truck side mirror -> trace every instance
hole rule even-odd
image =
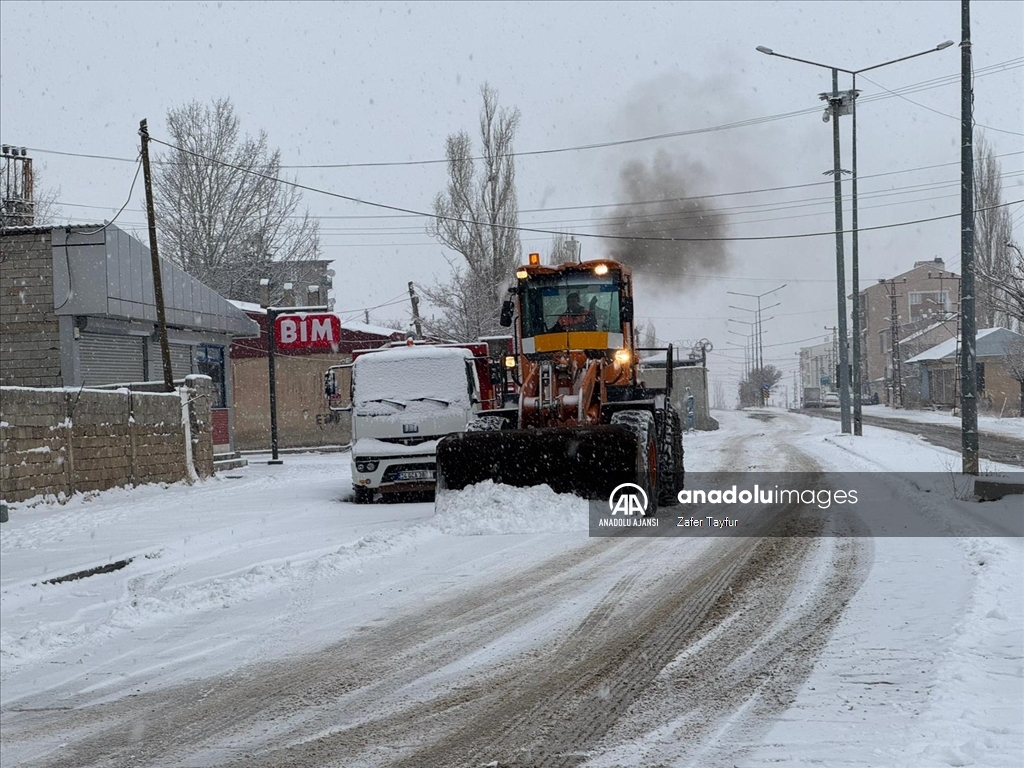
[[[632,323],[634,318],[634,313],[633,298],[630,296],[622,296],[620,304],[620,315],[622,323]]]
[[[346,364],[331,366],[324,375],[324,392],[328,402],[328,407],[330,411],[339,412],[348,412],[352,410],[352,392],[342,392],[338,384],[338,380],[336,374],[337,371],[352,368],[352,363]]]
[[[501,327],[508,327],[512,326],[514,307],[512,300],[507,300],[502,303],[500,322]]]

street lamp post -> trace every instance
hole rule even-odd
[[[735,295],[753,298],[757,300],[757,306],[754,325],[757,342],[756,355],[756,366],[759,371],[763,368],[763,353],[762,324],[761,314],[762,310],[761,303],[761,299],[766,296],[776,292],[787,286],[786,283],[774,289],[760,294],[749,294],[740,292],[726,291],[730,295]],[[754,311],[746,308],[732,307],[738,309],[743,309],[746,311]],[[764,309],[768,309],[780,305],[776,304]],[[762,406],[764,399],[762,394]],[[758,386],[761,386],[760,381]]]
[[[856,75],[945,49],[953,45],[953,41],[947,40],[930,49],[857,70],[849,70],[780,54],[764,46],[757,46],[756,50],[761,53],[831,70],[832,76],[832,98],[821,97],[829,102],[833,121],[834,186],[836,199],[836,225],[838,326],[841,340],[840,349],[840,401],[843,433],[850,433],[849,390],[849,364],[846,353],[845,272],[843,261],[843,238],[842,227],[839,131],[838,118],[847,108],[852,120],[852,162],[851,185],[852,207],[852,246],[851,261],[853,289],[852,296],[852,341],[854,402],[853,407],[854,434],[860,436],[862,431],[861,390],[861,334],[859,284],[859,229],[857,192]],[[838,89],[838,75],[839,71],[852,75],[852,89],[848,92],[850,104],[844,104]]]

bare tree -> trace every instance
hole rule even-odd
[[[553,236],[549,248],[547,257],[544,263],[555,265],[563,263],[569,259],[570,240],[567,235],[560,233]]]
[[[434,200],[435,217],[428,226],[428,232],[461,257],[448,260],[451,271],[449,282],[423,289],[424,296],[441,311],[441,317],[426,320],[427,329],[435,336],[465,341],[498,331],[502,292],[520,258],[513,144],[520,117],[518,109],[499,109],[497,93],[486,82],[481,89],[483,103],[480,116],[481,157],[474,157],[471,139],[465,131],[450,135],[446,142],[448,185]]]
[[[226,297],[258,302],[260,278],[271,278],[271,303],[281,301],[284,267],[290,263],[314,259],[320,254],[319,223],[300,208],[301,190],[280,181],[280,150],[269,148],[265,131],[254,137],[240,134],[240,121],[230,100],[225,98],[205,105],[195,101],[169,111],[166,124],[175,147],[159,158],[155,178],[156,206],[161,238],[161,251],[190,274]]]
[[[723,382],[716,379],[713,383],[713,395],[714,409],[723,410],[727,407],[725,397],[725,388]]]
[[[992,297],[993,308],[1006,319],[1005,328],[1024,334],[1024,253],[1018,245],[1008,240],[1004,245],[1007,256],[1006,272],[998,282],[999,292]],[[979,282],[987,283],[996,279],[979,270]]]
[[[638,329],[638,335],[641,340],[640,346],[643,348],[653,348],[658,346],[658,341],[656,328],[653,321],[649,321]]]
[[[1007,350],[1006,362],[1009,375],[1013,379],[1019,384],[1019,395],[1020,399],[1018,416],[1024,417],[1024,341],[1014,340],[1008,345]]]
[[[1012,257],[1006,245],[1011,237],[1012,231],[1009,207],[996,207],[1002,203],[1001,167],[992,147],[982,134],[976,139],[974,180],[975,200],[975,267],[978,278],[977,287],[976,318],[981,328],[1011,325],[1007,310],[1007,285],[1013,274]]]

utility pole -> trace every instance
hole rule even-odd
[[[824,326],[824,329],[831,332],[832,336],[832,343],[828,361],[827,372],[833,388],[838,387],[838,363],[839,359],[838,354],[838,338],[837,334],[838,330],[838,326]]]
[[[839,388],[841,419],[841,430],[843,434],[851,434],[849,377],[848,360],[846,345],[847,332],[846,317],[845,279],[841,165],[841,152],[839,118],[854,99],[848,92],[841,94],[838,90],[838,70],[832,67],[832,95],[822,94],[822,98],[828,102],[833,124],[833,154],[834,166],[832,172],[834,183],[836,244],[838,332],[841,341],[839,347],[839,374],[837,383]]]
[[[853,330],[852,341],[853,377],[852,385],[853,399],[853,432],[855,436],[862,436],[862,410],[861,395],[862,391],[861,350],[861,300],[859,282],[859,239],[858,194],[857,140],[856,99],[858,95],[856,84],[856,71],[852,75],[851,101],[852,133],[851,185],[852,206],[851,215],[852,237],[851,268],[852,276],[852,304],[851,309]]]
[[[891,373],[892,389],[891,404],[893,408],[903,408],[903,392],[900,341],[900,328],[898,310],[898,301],[899,295],[896,288],[896,283],[894,279],[880,281],[885,285],[890,301],[890,336],[891,358]]]
[[[369,310],[367,309],[368,310],[364,310],[364,321],[366,325],[370,325],[370,321]]]
[[[412,314],[412,318],[416,333],[417,339],[422,339],[422,325],[419,313],[419,299],[415,291],[414,284],[411,280],[408,283],[408,289],[411,301]]]
[[[160,339],[164,386],[166,392],[174,392],[173,377],[166,323],[166,318],[161,269],[158,253],[155,211],[152,188],[149,152],[149,138],[147,120],[143,119],[140,123],[141,150],[144,178],[152,270],[158,329]]]
[[[961,192],[961,294],[960,307],[962,315],[961,346],[961,360],[962,474],[977,475],[979,470],[977,408],[975,286],[974,243],[973,112],[972,61],[970,29],[970,0],[962,0],[961,85],[961,139],[962,143],[961,164],[962,187]]]

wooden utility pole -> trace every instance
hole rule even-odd
[[[149,152],[149,138],[147,120],[143,119],[140,123],[141,151],[143,167],[151,260],[158,329],[160,339],[164,386],[167,392],[174,391],[173,377],[167,332],[164,297],[162,285],[162,277],[158,252],[154,202],[153,198]]]
[[[423,339],[421,318],[419,312],[419,299],[415,291],[414,284],[411,280],[408,283],[408,289],[411,301],[412,314],[412,318],[416,332],[417,339]]]

